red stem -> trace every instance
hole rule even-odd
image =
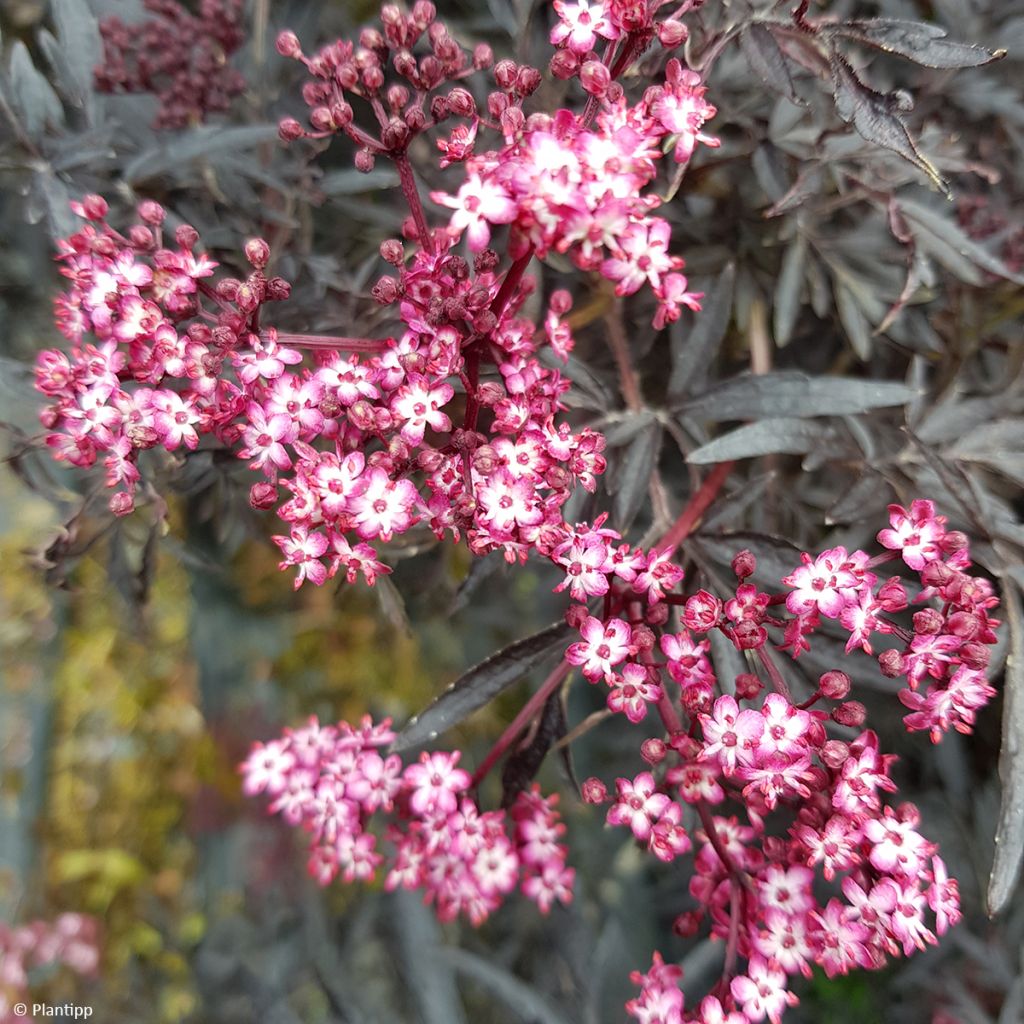
[[[665,535],[657,547],[671,555],[690,534],[717,495],[735,465],[734,460],[717,464],[705,479],[675,522]]]
[[[387,339],[373,339],[323,335],[299,334],[277,331],[277,342],[294,347],[318,350],[343,351],[369,353],[383,353],[389,348]]]
[[[519,284],[533,256],[532,248],[513,263],[506,274],[498,291],[490,306],[490,311],[499,319],[510,301],[515,289]]]
[[[424,210],[415,179],[411,163],[406,152],[393,154],[393,159],[398,170],[400,179],[401,189],[410,209],[418,234],[421,247],[428,252],[433,252],[432,237],[427,222]]]
[[[471,787],[477,787],[493,766],[546,703],[548,698],[562,685],[573,667],[564,659],[548,677],[526,703],[503,733],[476,770],[472,778]]]

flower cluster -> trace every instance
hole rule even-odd
[[[19,1024],[34,1018],[15,1011],[14,1006],[30,1004],[28,994],[30,971],[62,965],[80,975],[93,975],[99,962],[99,951],[96,939],[96,921],[92,918],[73,913],[64,913],[51,922],[39,920],[19,927],[12,927],[0,922],[0,1024]]]
[[[103,92],[153,93],[159,104],[154,126],[158,129],[179,129],[206,121],[210,114],[228,110],[231,100],[242,93],[246,85],[244,77],[226,61],[243,43],[243,0],[201,0],[195,14],[177,0],[144,0],[144,6],[154,17],[138,24],[127,25],[114,15],[106,18],[99,24],[104,46],[104,63],[95,69],[96,87]]]
[[[628,1012],[646,1024],[777,1021],[795,999],[788,978],[820,966],[830,978],[857,968],[880,969],[893,955],[907,955],[932,943],[960,918],[957,888],[933,845],[917,831],[919,815],[913,804],[888,805],[883,797],[897,790],[890,774],[894,756],[881,752],[876,733],[864,728],[865,705],[849,698],[854,682],[839,668],[824,672],[812,694],[798,700],[772,647],[789,651],[794,659],[809,648],[825,617],[850,633],[847,653],[870,652],[877,637],[898,637],[906,649],[890,648],[879,656],[883,670],[911,682],[900,698],[914,710],[906,718],[908,730],[929,729],[935,742],[950,726],[969,733],[976,710],[994,695],[983,674],[997,624],[988,613],[998,603],[985,579],[971,576],[966,538],[949,530],[928,500],[890,508],[890,526],[877,536],[886,553],[874,556],[837,547],[811,557],[781,581],[788,591],[764,592],[751,582],[757,560],[745,550],[732,561],[738,582],[727,600],[702,590],[685,597],[671,592],[682,573],[644,600],[612,570],[600,567],[577,599],[603,593],[605,616],[589,615],[581,605],[569,611],[582,636],[565,655],[591,681],[609,684],[608,706],[638,723],[656,705],[665,731],[640,745],[649,768],[630,778],[618,777],[612,797],[601,779],[589,779],[582,790],[588,803],[609,803],[607,824],[622,827],[660,860],[671,861],[695,848],[689,891],[695,907],[680,914],[676,930],[690,935],[703,923],[728,946],[722,983],[693,1011],[686,1011],[677,970],[656,957],[650,973],[633,975],[642,992]],[[727,682],[718,679],[708,657],[708,632],[720,631],[759,668]],[[873,568],[899,562],[916,576],[916,597],[898,575],[880,583]],[[920,606],[907,630],[896,617],[913,602]],[[668,630],[670,606],[678,609],[683,630]],[[827,896],[814,883],[818,873],[833,891]]]
[[[557,796],[542,797],[536,787],[519,794],[509,811],[510,823],[503,811],[481,811],[469,793],[470,775],[458,767],[459,753],[424,752],[417,761],[406,766],[398,755],[380,751],[394,739],[389,719],[375,725],[368,717],[356,728],[343,721],[336,726],[321,726],[314,717],[303,729],[287,730],[281,739],[256,745],[241,768],[247,795],[266,794],[271,800],[269,810],[310,833],[309,872],[324,886],[340,874],[347,881],[373,881],[379,868],[385,868],[385,889],[420,889],[443,921],[463,915],[479,926],[517,886],[546,913],[554,902],[568,903],[572,896],[573,870],[566,865],[567,852],[560,839],[564,830],[556,810]]]
[[[658,328],[678,318],[681,306],[699,310],[699,295],[687,291],[682,258],[669,254],[670,226],[664,219],[650,216],[661,200],[642,191],[655,179],[663,139],[675,138],[674,155],[681,163],[688,160],[697,141],[718,144],[700,131],[704,120],[715,112],[704,100],[699,77],[671,60],[664,85],[650,89],[638,105],[628,107],[623,99],[606,105],[591,130],[571,110],[558,110],[553,116],[534,114],[517,131],[505,126],[506,143],[501,149],[466,155],[465,180],[456,194],[432,192],[433,200],[454,210],[448,230],[457,238],[465,234],[470,250],[479,252],[489,244],[492,226],[511,225],[510,251],[515,255],[533,252],[542,258],[550,251],[568,254],[582,270],[596,270],[615,284],[617,295],[629,295],[648,284],[660,303],[654,321]]]
[[[285,363],[300,357],[276,345],[273,332],[255,333],[262,304],[288,296],[288,283],[262,274],[269,255],[265,242],[252,242],[245,251],[254,268],[246,280],[224,279],[213,289],[207,282],[218,264],[196,249],[198,234],[187,224],[177,228],[172,242],[163,238],[164,209],[150,201],[139,205],[139,220],[125,237],[106,223],[107,203],[92,195],[72,208],[90,223],[60,244],[61,271],[71,284],[55,301],[57,326],[72,344],[71,351],[47,350],[38,356],[36,386],[51,402],[41,416],[54,457],[86,469],[102,459],[114,512],[126,515],[134,506],[134,494],[140,479],[140,453],[157,447],[167,452],[196,449],[202,432],[233,445],[241,432],[235,421],[246,411],[253,386],[265,376],[279,375]],[[229,379],[226,369],[233,369],[237,380]],[[217,311],[206,310],[204,299]]]

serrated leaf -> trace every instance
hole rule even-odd
[[[993,51],[978,45],[961,43],[947,39],[947,30],[937,25],[900,19],[878,18],[845,22],[831,27],[831,33],[852,39],[885,52],[906,58],[922,66],[938,69],[951,69],[982,66],[1006,56],[1006,50]]]
[[[565,645],[572,632],[564,622],[557,622],[532,636],[516,641],[467,671],[419,715],[410,720],[393,744],[394,751],[402,751],[433,739],[491,701],[498,694],[521,679],[531,670]]]
[[[620,458],[614,483],[613,516],[618,529],[623,530],[628,528],[643,503],[658,456],[662,439],[662,428],[657,422],[648,424],[631,442]]]
[[[681,321],[673,325],[671,336],[672,369],[668,389],[669,399],[681,397],[704,382],[708,367],[724,338],[732,315],[736,276],[736,265],[730,262],[707,288],[702,310],[695,317],[693,329],[686,333]]]
[[[71,99],[81,106],[92,95],[94,70],[103,60],[103,46],[97,19],[90,9],[85,0],[51,0],[51,7],[62,57],[62,70],[68,85]]]
[[[897,206],[906,219],[948,247],[959,257],[995,275],[1019,284],[1024,284],[1024,275],[1017,273],[1007,266],[1005,262],[968,236],[964,230],[950,217],[944,216],[931,208],[908,198],[898,198]],[[930,250],[941,262],[941,254],[931,245]]]
[[[808,249],[807,238],[799,232],[787,248],[783,257],[775,292],[773,307],[773,332],[776,345],[784,348],[790,341],[800,310],[800,297],[803,289]]]
[[[804,105],[804,102],[796,91],[786,58],[774,36],[764,24],[752,21],[740,34],[740,47],[751,69],[770,87],[795,104]]]
[[[995,853],[987,894],[987,906],[990,916],[1000,913],[1008,905],[1019,880],[1024,852],[1024,610],[1018,588],[1004,576],[1004,603],[1010,638],[1010,651],[1007,658],[1005,673],[1002,733],[1002,746],[999,763],[999,774],[1002,789],[1000,815],[995,838]]]
[[[911,135],[901,114],[898,97],[880,93],[872,89],[859,78],[849,63],[840,54],[834,53],[830,57],[836,109],[840,117],[849,124],[867,141],[896,153],[925,173],[934,184],[946,195],[950,194],[948,184],[928,158],[922,153]]]
[[[63,122],[63,108],[58,97],[44,75],[36,68],[26,46],[20,39],[11,46],[9,73],[13,105],[23,121],[26,129],[30,135],[36,135],[47,126],[60,126]]]
[[[770,454],[806,454],[818,447],[833,435],[831,428],[811,420],[791,418],[768,418],[735,429],[698,448],[687,457],[689,464],[710,464]]]
[[[762,375],[747,374],[728,380],[678,406],[677,410],[697,419],[718,421],[767,417],[801,418],[828,415],[853,415],[877,408],[901,406],[917,397],[918,391],[901,383],[832,376],[810,376],[798,371],[778,371]]]

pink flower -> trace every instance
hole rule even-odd
[[[613,667],[623,661],[636,650],[631,646],[631,629],[625,621],[614,617],[605,622],[593,616],[588,616],[579,631],[584,640],[570,645],[565,658],[571,664],[581,666],[583,674],[592,681],[613,676]]]
[[[470,173],[455,197],[439,191],[430,192],[432,200],[455,211],[450,220],[450,230],[457,238],[465,231],[470,251],[480,253],[490,242],[490,228],[492,224],[508,224],[517,218],[518,207],[505,188],[491,177],[481,178],[480,173]]]
[[[418,495],[412,482],[406,479],[394,481],[389,478],[387,471],[379,466],[375,466],[362,475],[360,491],[350,499],[349,505],[356,529],[361,539],[368,540],[379,536],[386,543],[396,532],[400,533],[410,528],[415,518],[414,508],[418,501]]]
[[[619,237],[614,256],[603,261],[601,268],[602,275],[616,283],[616,295],[634,294],[646,281],[655,289],[660,287],[663,275],[680,267],[682,262],[679,258],[670,256],[667,251],[670,240],[671,230],[667,221],[655,218],[645,225],[632,224],[625,234]]]
[[[577,0],[573,4],[562,0],[554,0],[553,7],[560,21],[550,32],[550,42],[556,46],[564,46],[581,57],[596,48],[598,37],[610,40],[618,38],[619,32],[612,25],[606,15],[603,2],[590,3],[590,0]]]
[[[651,681],[651,675],[647,668],[641,665],[631,663],[624,666],[621,672],[621,676],[613,677],[616,684],[608,695],[607,705],[613,712],[622,713],[635,725],[646,717],[648,704],[659,700],[663,692],[661,686]]]
[[[816,609],[829,618],[838,618],[846,604],[855,599],[855,592],[859,585],[859,578],[851,571],[849,557],[844,547],[837,547],[824,552],[815,559],[806,553],[802,555],[803,567],[797,569],[783,579],[783,583],[796,589],[787,597],[786,606],[793,615],[804,615]]]
[[[701,714],[699,718],[703,729],[705,742],[699,756],[701,760],[715,758],[726,776],[732,775],[739,766],[754,764],[754,752],[765,729],[765,719],[758,713],[749,709],[740,710],[736,700],[727,694],[715,700],[712,714]]]
[[[917,500],[912,502],[910,511],[897,504],[889,505],[890,527],[879,532],[876,539],[887,549],[899,551],[908,567],[920,571],[929,563],[942,557],[940,544],[945,534],[945,517],[936,516],[933,501]]]
[[[457,751],[452,753],[437,752],[421,754],[419,763],[407,766],[404,773],[404,780],[411,790],[409,801],[412,811],[418,815],[433,814],[450,814],[458,808],[458,794],[469,787],[470,777],[468,773],[456,767],[461,753]]]
[[[780,1024],[782,1015],[787,1006],[795,1006],[798,1001],[797,997],[786,989],[786,973],[781,967],[759,954],[754,954],[748,963],[747,974],[733,978],[730,984],[731,994],[742,1007],[744,1015],[753,1024],[768,1017],[772,1024]]]
[[[660,818],[671,803],[671,798],[665,793],[657,792],[654,778],[650,772],[641,772],[633,781],[623,778],[616,779],[617,799],[607,813],[607,824],[629,826],[636,838],[641,841],[647,841],[651,835],[653,824]]]
[[[439,432],[451,430],[451,421],[440,409],[452,399],[455,390],[448,384],[431,385],[427,378],[417,374],[410,374],[405,385],[399,388],[391,398],[390,407],[397,421],[402,424],[401,436],[409,445],[419,445],[423,440],[426,427]]]

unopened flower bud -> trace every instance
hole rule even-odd
[[[472,58],[473,60],[473,65],[476,70],[483,70],[490,67],[493,62],[493,50],[489,45],[482,43],[474,47]]]
[[[751,650],[763,647],[767,640],[766,630],[751,620],[743,620],[734,627],[735,645],[741,650]]]
[[[904,670],[904,657],[897,649],[889,649],[880,653],[878,660],[879,666],[883,675],[889,678],[897,678],[903,674]]]
[[[564,316],[572,308],[573,302],[571,294],[566,289],[558,289],[551,293],[549,301],[549,307],[556,316]]]
[[[589,777],[583,783],[581,789],[581,794],[585,803],[592,804],[603,804],[608,798],[608,793],[606,785],[599,779],[595,777]]]
[[[712,692],[700,686],[688,686],[683,688],[681,695],[682,705],[690,716],[710,713],[712,706]]]
[[[958,653],[961,662],[969,668],[978,671],[985,669],[989,664],[991,656],[990,650],[984,645],[973,641],[968,641],[962,645]]]
[[[184,250],[191,251],[198,242],[199,236],[195,228],[190,225],[184,224],[178,227],[175,232],[175,239],[178,245]]]
[[[631,636],[632,643],[638,652],[650,651],[654,648],[656,641],[656,637],[653,631],[647,625],[638,625],[633,628]]]
[[[665,758],[668,749],[664,741],[659,738],[648,738],[641,745],[640,752],[643,759],[649,764],[653,766],[660,764]]]
[[[89,194],[82,201],[83,212],[88,219],[94,221],[102,221],[107,215],[109,208],[105,199],[98,195],[94,194]]]
[[[276,50],[283,57],[295,59],[301,58],[302,54],[301,45],[298,38],[294,32],[286,30],[279,33],[276,40]]]
[[[291,292],[291,284],[280,277],[272,277],[266,283],[266,296],[268,301],[282,301],[288,298]]]
[[[474,261],[474,269],[477,274],[487,273],[494,270],[497,266],[499,262],[498,254],[493,249],[487,248],[475,256]]]
[[[913,617],[913,625],[915,633],[922,635],[936,635],[943,631],[944,623],[944,617],[934,608],[925,608],[915,613]]]
[[[907,596],[905,587],[899,577],[891,577],[878,589],[877,599],[882,609],[890,614],[901,611],[907,607]]]
[[[662,46],[669,50],[681,45],[687,40],[689,33],[685,24],[676,20],[667,20],[657,25],[657,34]]]
[[[393,238],[383,240],[380,246],[380,255],[386,262],[397,267],[404,262],[404,247],[401,241]]]
[[[495,80],[499,87],[504,90],[510,90],[515,86],[517,78],[518,68],[515,62],[507,59],[503,59],[496,64],[494,68],[494,74]]]
[[[464,88],[458,87],[450,91],[447,97],[449,109],[453,115],[460,117],[472,117],[476,112],[476,105],[472,94]]]
[[[157,202],[150,200],[146,200],[138,205],[138,213],[140,218],[146,223],[155,227],[162,224],[166,215],[164,208]]]
[[[364,148],[357,151],[354,157],[354,163],[355,169],[361,173],[369,174],[374,169],[375,163],[375,157],[372,151],[367,148]]]
[[[844,700],[851,690],[852,681],[848,674],[840,670],[830,670],[822,675],[819,680],[819,692],[826,698],[832,700]]]
[[[580,629],[590,615],[585,605],[577,604],[570,604],[565,613],[565,622],[573,629]]]
[[[515,91],[521,97],[527,97],[537,90],[541,83],[542,77],[540,73],[536,68],[529,66],[522,66],[518,70],[515,83]]]
[[[740,673],[735,680],[735,689],[737,698],[750,700],[755,698],[759,695],[763,688],[763,684],[759,677],[752,673]]]
[[[969,540],[966,534],[960,531],[948,531],[940,542],[940,546],[944,553],[951,554],[969,547]]]
[[[866,707],[859,701],[847,701],[836,707],[832,712],[832,717],[835,722],[842,725],[855,728],[862,726],[866,718]]]
[[[299,122],[293,118],[285,118],[280,121],[278,128],[278,134],[281,139],[286,142],[291,142],[304,137],[306,133],[305,130]]]
[[[689,938],[696,935],[700,929],[703,919],[703,913],[698,910],[690,910],[680,914],[674,919],[672,929],[675,935],[682,938]]]
[[[946,623],[946,632],[951,635],[959,637],[965,640],[972,640],[976,638],[981,628],[978,617],[973,613],[965,611],[957,611],[950,616]]]
[[[928,587],[942,587],[948,584],[956,574],[956,571],[941,562],[935,562],[927,563],[921,572],[921,579],[923,584]]]
[[[668,620],[670,612],[669,606],[663,602],[647,606],[644,612],[644,618],[645,622],[652,626],[663,626]]]
[[[254,268],[258,270],[264,270],[270,258],[270,249],[268,244],[263,238],[255,238],[248,241],[245,246],[245,255],[247,259]]]
[[[579,69],[579,58],[571,51],[562,49],[555,52],[549,61],[549,70],[553,77],[559,80],[568,80],[575,76]]]
[[[669,740],[669,746],[678,753],[686,761],[692,761],[696,759],[702,748],[699,742],[684,732],[673,733]]]
[[[416,106],[411,109],[405,114],[404,120],[411,134],[421,131],[426,124],[427,120],[425,112],[420,107]]]
[[[599,61],[588,61],[582,65],[579,76],[582,87],[588,94],[597,98],[603,97],[606,93],[611,80],[611,76],[609,70],[605,64]]]
[[[850,749],[847,743],[837,740],[829,740],[820,747],[819,755],[823,763],[833,770],[839,770],[850,756]]]
[[[477,399],[480,404],[490,408],[505,397],[505,391],[501,384],[492,381],[488,381],[480,385],[477,390]]]
[[[740,581],[742,581],[753,575],[756,570],[757,564],[756,559],[752,552],[747,549],[743,549],[735,555],[731,562],[732,570]]]
[[[135,507],[134,500],[131,494],[122,491],[114,493],[110,498],[108,503],[111,511],[115,516],[122,517],[128,515],[133,512]]]
[[[508,97],[503,92],[492,92],[488,95],[487,104],[488,112],[492,118],[498,118],[508,109],[509,103]]]
[[[155,241],[152,231],[143,225],[133,225],[129,231],[129,239],[133,247],[139,250],[147,250],[153,247]]]
[[[278,490],[274,484],[264,481],[253,484],[250,489],[249,500],[250,505],[253,509],[262,511],[272,509],[278,500]]]
[[[398,282],[392,277],[388,276],[382,276],[373,286],[371,293],[376,302],[382,305],[387,305],[395,301],[398,296],[399,290]]]

